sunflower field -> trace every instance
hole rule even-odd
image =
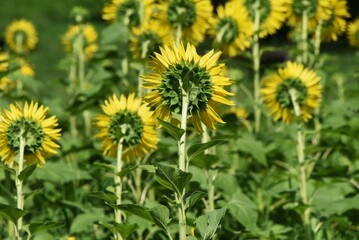
[[[2,0],[0,10],[0,240],[86,240],[105,239],[126,240],[238,240],[247,239],[270,240],[359,240],[359,2],[355,0],[83,0],[49,1],[45,0]]]

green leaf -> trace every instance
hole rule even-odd
[[[104,222],[100,221],[99,224],[107,228],[113,233],[120,233],[123,238],[126,239],[134,232],[135,232],[138,227],[134,224],[125,223],[121,223],[121,224],[113,222],[114,223]]]
[[[13,169],[5,165],[0,165],[0,169],[4,169],[4,170],[9,172],[15,175],[16,173],[17,172]]]
[[[111,170],[115,170],[116,168],[115,166],[111,164],[107,164],[98,162],[96,162],[92,165],[97,166],[102,167],[102,168]]]
[[[150,210],[150,213],[153,219],[155,224],[161,228],[166,232],[168,232],[167,226],[171,220],[169,217],[169,210],[166,206],[162,205],[160,205],[155,207]]]
[[[80,233],[89,231],[92,227],[95,222],[104,217],[103,209],[91,209],[87,212],[82,214],[77,215],[73,220],[70,228],[70,232],[71,234],[76,233]]]
[[[142,164],[143,165],[139,165],[139,169],[140,168],[151,173],[155,173],[156,169],[154,165]]]
[[[110,204],[115,204],[117,199],[119,198],[115,195],[116,194],[110,192],[108,193],[103,192],[99,191],[98,192],[94,192],[86,194],[87,195],[93,197],[99,198]]]
[[[135,166],[129,166],[124,168],[118,173],[116,174],[122,178],[126,176],[132,171],[138,167],[137,165]]]
[[[170,135],[174,137],[176,141],[180,141],[181,136],[185,133],[185,130],[177,127],[174,125],[168,122],[162,120],[158,118],[158,120],[160,123],[166,130]]]
[[[205,143],[200,143],[194,144],[188,149],[187,153],[189,161],[194,157],[201,153],[207,149],[208,149],[214,146],[224,142],[224,140],[220,139],[215,139]]]
[[[245,227],[249,230],[254,233],[257,232],[257,228],[256,224],[258,216],[257,208],[256,206],[252,201],[252,200],[245,195],[239,190],[238,190],[232,195],[232,199],[226,205],[228,209],[230,214],[239,222]]]
[[[171,167],[159,165],[157,165],[156,173],[156,180],[163,186],[173,191],[179,195],[181,195],[183,190],[189,182],[192,177],[192,174],[187,172],[182,171],[178,169]]]
[[[190,196],[190,197],[186,199],[186,204],[187,208],[190,208],[196,204],[196,203],[207,195],[207,193],[200,191],[194,191]]]
[[[218,163],[220,159],[218,156],[210,154],[199,154],[192,158],[191,163],[203,169],[207,169],[211,168],[214,164]]]
[[[251,136],[248,136],[237,139],[235,144],[237,147],[239,151],[247,153],[251,155],[254,159],[255,160],[265,166],[267,166],[266,151],[266,150],[262,143],[255,139]]]
[[[63,222],[46,221],[44,222],[39,222],[31,223],[28,228],[32,236],[42,231],[43,231],[56,228],[62,227],[66,224]]]
[[[123,24],[117,22],[110,25],[103,30],[101,34],[102,38],[101,39],[100,45],[104,45],[104,46],[108,45],[112,43],[117,43],[122,42],[124,43],[128,41],[128,32],[127,27]]]
[[[213,236],[216,232],[220,224],[221,219],[222,219],[226,212],[226,208],[222,208],[210,212],[197,218],[195,221],[196,227],[196,233],[200,233],[199,239],[203,240],[212,239]]]
[[[150,210],[142,206],[134,204],[120,204],[122,205],[117,205],[118,209],[122,210],[126,212],[130,213],[143,218],[149,221],[154,222],[154,221],[151,215]]]
[[[37,167],[37,165],[35,164],[33,164],[23,170],[20,174],[19,177],[20,180],[24,182],[28,179],[35,170]]]
[[[24,215],[25,215],[25,211],[19,209],[14,207],[12,207],[8,205],[2,204],[0,202],[0,216],[1,216],[6,219],[9,220],[15,224],[16,224],[18,219]]]

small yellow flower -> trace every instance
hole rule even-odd
[[[155,53],[152,64],[152,72],[143,77],[145,82],[144,87],[151,91],[144,96],[144,100],[148,103],[150,107],[155,107],[154,116],[164,120],[170,120],[173,115],[181,114],[182,108],[182,91],[181,87],[183,87],[189,97],[188,115],[192,117],[192,122],[195,128],[198,132],[202,132],[201,121],[210,129],[215,129],[215,123],[224,123],[216,111],[220,104],[229,105],[235,105],[225,97],[234,95],[223,88],[233,83],[223,74],[224,65],[216,63],[221,55],[220,51],[216,53],[212,50],[203,56],[199,56],[194,45],[188,43],[186,49],[181,41],[178,47],[174,43],[160,48],[160,53]]]
[[[20,132],[24,132],[25,144],[26,142],[24,154],[25,163],[30,164],[36,163],[40,166],[45,164],[45,158],[50,155],[56,153],[55,149],[59,148],[59,145],[54,142],[60,138],[60,133],[61,129],[56,128],[58,125],[56,116],[54,116],[47,118],[48,108],[33,102],[29,104],[26,101],[23,108],[20,107],[18,103],[10,104],[10,108],[2,112],[0,116],[0,156],[6,165],[9,165],[13,163],[16,155],[18,155],[19,149],[19,138]]]
[[[73,25],[69,27],[62,40],[66,52],[72,53],[75,49],[75,44],[78,43],[78,38],[83,37],[84,41],[84,51],[86,59],[90,59],[98,49],[97,38],[98,40],[98,35],[96,30],[93,25],[89,24],[85,24],[81,25]]]
[[[0,93],[4,93],[4,94],[8,93],[8,92],[16,87],[16,83],[15,82],[10,80],[7,76],[5,76],[0,78]]]
[[[211,36],[214,38],[216,43],[218,44],[225,54],[231,57],[237,56],[242,51],[243,51],[251,45],[251,43],[253,32],[253,23],[250,18],[246,9],[241,2],[237,1],[229,2],[224,6],[219,6],[217,9],[217,14],[218,16],[211,21],[212,27],[210,31]]]
[[[296,103],[300,106],[301,117],[304,121],[308,121],[311,117],[311,112],[315,109],[319,107],[322,96],[322,87],[320,83],[320,77],[313,71],[306,68],[301,64],[293,62],[288,62],[285,68],[279,69],[277,74],[269,76],[264,79],[262,91],[262,97],[263,101],[270,111],[270,115],[274,115],[275,120],[282,119],[285,123],[289,123],[293,121],[295,116],[293,98],[290,91],[295,91],[296,97]]]
[[[38,41],[37,32],[33,24],[29,21],[22,19],[21,20],[17,20],[11,23],[6,29],[5,36],[5,40],[7,44],[14,52],[19,53],[26,53],[35,48],[36,45]]]
[[[135,96],[132,92],[127,98],[122,94],[119,100],[115,94],[107,100],[105,100],[105,104],[101,106],[102,109],[105,114],[101,114],[96,117],[96,125],[101,131],[95,136],[103,140],[102,144],[103,154],[112,157],[116,157],[117,153],[117,146],[122,138],[124,151],[122,158],[128,161],[138,159],[145,153],[147,153],[156,148],[158,141],[157,134],[155,128],[155,122],[152,117],[152,113],[148,107],[141,103],[141,98],[135,98]]]
[[[352,46],[358,48],[359,48],[359,19],[357,19],[350,23],[349,22],[347,33],[350,46]]]
[[[0,52],[0,72],[6,72],[8,70],[9,62],[9,56],[8,54],[4,52]]]

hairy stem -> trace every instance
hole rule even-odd
[[[120,205],[122,202],[122,180],[120,176],[117,174],[122,171],[123,163],[122,159],[123,145],[123,138],[121,138],[118,144],[117,149],[117,157],[115,173],[114,177],[115,189],[117,197],[116,205]],[[118,223],[122,223],[122,214],[120,210],[119,209],[115,209],[115,222]],[[122,240],[122,236],[118,233],[117,232],[114,236],[116,240]]]
[[[308,60],[308,11],[308,4],[311,4],[306,0],[302,0],[302,3],[304,7],[302,14],[301,39],[301,49],[302,51],[301,62],[305,64]]]

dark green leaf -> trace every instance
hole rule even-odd
[[[167,225],[168,225],[170,221],[169,214],[169,210],[167,207],[163,205],[160,205],[155,207],[150,210],[150,213],[154,221],[154,223],[165,231],[167,232]]]
[[[135,166],[129,166],[124,168],[118,173],[116,174],[122,178],[126,176],[132,171],[138,167],[137,165]]]
[[[190,208],[196,204],[196,203],[207,195],[207,193],[200,191],[196,191],[192,193],[189,198],[186,199],[186,202],[187,208]]]
[[[9,172],[13,174],[16,174],[16,171],[14,169],[10,168],[5,165],[1,164],[3,165],[0,165],[0,169],[4,169],[4,170]]]
[[[208,149],[214,146],[224,142],[224,140],[215,139],[205,143],[200,143],[194,144],[188,149],[187,153],[189,161],[194,157],[201,153],[207,149]]]
[[[183,190],[189,182],[192,177],[192,173],[185,172],[175,168],[166,166],[158,165],[156,171],[156,180],[163,186],[175,192],[179,195],[181,195]]]
[[[82,214],[77,215],[73,220],[70,229],[70,233],[80,233],[89,231],[92,227],[94,223],[103,217],[104,217],[104,214],[102,209],[91,209],[87,212]]]
[[[29,225],[29,229],[32,236],[42,231],[43,231],[47,230],[61,227],[65,225],[65,223],[63,222],[58,222],[47,221],[43,222],[32,223]]]
[[[107,164],[98,162],[95,162],[94,165],[97,166],[107,169],[114,170],[117,168],[115,166],[111,164]]]
[[[23,170],[20,174],[19,177],[20,180],[24,182],[28,179],[35,170],[37,167],[37,165],[35,164],[33,164]]]
[[[113,233],[120,233],[123,238],[126,239],[134,232],[135,232],[138,227],[137,226],[133,224],[124,223],[118,224],[120,223],[114,223],[103,222],[101,221],[98,223],[107,228]]]
[[[109,192],[107,193],[99,191],[100,192],[95,192],[89,193],[86,195],[93,197],[99,198],[110,204],[115,204],[117,199],[119,198],[113,193]]]
[[[176,141],[180,141],[181,136],[185,133],[185,130],[181,129],[170,123],[162,120],[158,118],[158,120],[160,123],[171,136],[175,138]]]
[[[254,159],[255,160],[265,166],[267,166],[266,151],[266,150],[262,143],[255,139],[251,136],[245,137],[237,139],[235,144],[238,148],[239,151],[247,153],[251,155]]]
[[[192,158],[191,163],[203,169],[208,169],[212,167],[212,166],[218,162],[219,162],[220,158],[218,156],[210,154],[199,154]]]
[[[0,216],[1,216],[6,219],[9,220],[15,224],[16,224],[17,220],[25,214],[25,211],[21,210],[17,208],[12,207],[8,205],[2,204],[0,202]]]
[[[153,222],[153,219],[151,215],[150,210],[142,206],[133,204],[120,204],[122,205],[117,205],[118,209],[119,209],[126,212],[130,213],[143,218],[149,221]]]

